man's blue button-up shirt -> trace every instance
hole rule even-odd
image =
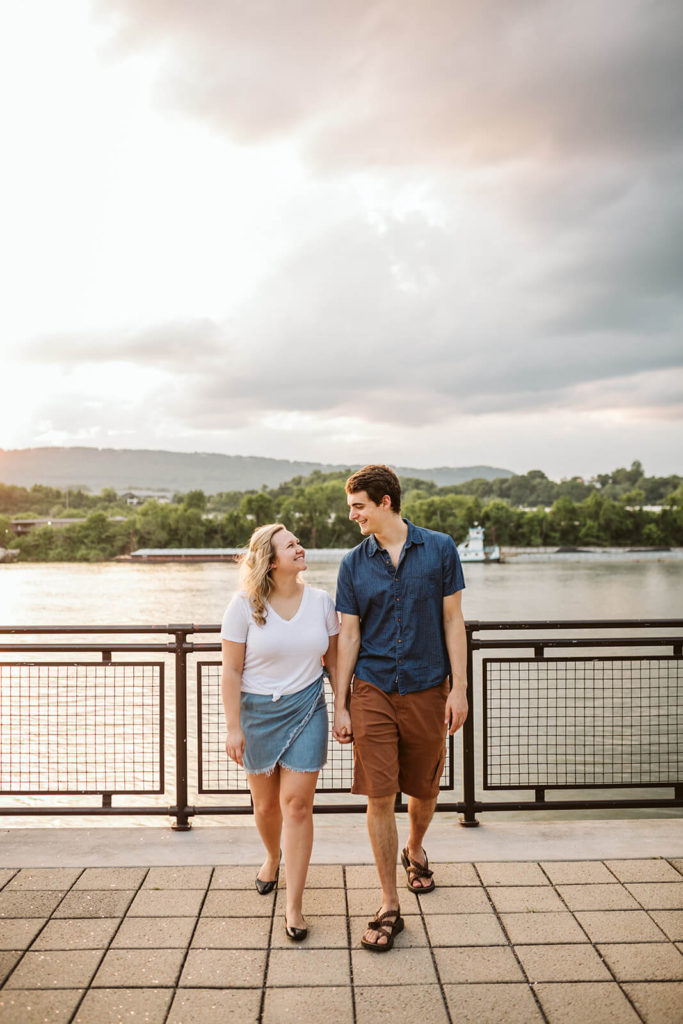
[[[465,588],[465,582],[456,546],[451,536],[415,526],[405,519],[408,535],[396,568],[387,552],[379,546],[373,534],[346,554],[340,565],[336,593],[336,607],[339,612],[359,616],[361,639],[355,675],[387,692],[396,691],[405,693],[428,689],[443,682],[451,669],[444,637],[442,599]]]

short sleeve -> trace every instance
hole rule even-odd
[[[238,593],[233,596],[224,614],[221,629],[221,638],[233,642],[246,643],[250,619],[250,613],[248,603],[243,594]]]
[[[340,564],[337,581],[336,596],[336,607],[337,611],[343,614],[349,614],[359,616],[359,611],[349,565],[346,556]]]
[[[329,595],[325,593],[324,601],[325,617],[328,636],[334,636],[338,634],[340,630],[340,626],[338,617],[334,603]]]
[[[465,582],[459,555],[454,541],[450,536],[446,536],[442,552],[442,597],[446,597],[465,589]]]

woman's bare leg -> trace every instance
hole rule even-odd
[[[269,881],[274,879],[279,864],[282,828],[282,815],[280,805],[280,767],[278,764],[272,774],[249,774],[248,778],[254,809],[255,824],[266,849],[266,858],[257,876],[262,881]]]
[[[283,819],[283,845],[287,883],[286,921],[289,926],[296,928],[306,927],[302,911],[302,899],[313,843],[313,801],[319,772],[293,772],[282,767],[280,777],[280,800]]]

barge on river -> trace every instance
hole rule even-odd
[[[118,556],[115,560],[120,562],[149,564],[178,562],[187,563],[214,562],[237,562],[244,553],[244,548],[217,548],[147,548],[135,550],[131,554]],[[326,549],[306,548],[306,560],[310,563],[333,563],[341,561],[348,549],[332,548]]]
[[[196,562],[236,562],[243,552],[243,548],[145,548],[134,551],[129,555],[120,556],[115,560],[120,561],[139,563]]]
[[[501,562],[500,546],[496,545],[485,546],[484,528],[476,524],[469,528],[466,540],[457,546],[461,562],[468,563]]]

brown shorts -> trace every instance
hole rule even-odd
[[[376,797],[388,796],[400,792],[422,799],[434,798],[438,795],[446,748],[445,706],[449,691],[449,680],[427,690],[405,694],[384,692],[378,686],[355,678],[350,703],[350,711],[354,741],[354,777],[351,792]]]

